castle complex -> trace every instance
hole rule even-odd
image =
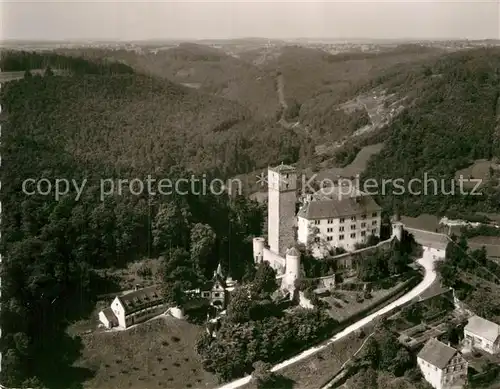
[[[299,242],[312,250],[314,256],[320,259],[331,253],[338,247],[348,251],[356,250],[358,245],[366,242],[369,235],[380,236],[381,209],[372,197],[355,188],[344,186],[325,186],[315,193],[303,197],[297,214],[296,207],[299,202],[297,195],[297,171],[293,166],[282,165],[268,168],[268,237],[267,246],[264,237],[253,238],[253,253],[255,262],[268,261],[282,280],[282,289],[293,291],[295,281],[300,275],[300,253],[296,246]]]

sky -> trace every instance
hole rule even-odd
[[[6,1],[0,2],[1,39],[36,40],[123,40],[239,38],[244,37],[289,38],[310,38],[437,39],[500,39],[500,6],[498,0],[440,1],[436,0],[348,1],[240,1],[127,1],[123,0],[105,1]]]

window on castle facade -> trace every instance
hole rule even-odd
[[[332,236],[328,236],[327,239],[327,241],[332,241],[333,239],[333,237]]]
[[[363,220],[366,219],[367,215],[365,214],[364,213],[361,217]]]
[[[364,223],[361,223],[361,227],[364,228],[366,227],[366,223],[362,222]]]
[[[372,223],[372,225],[377,225],[377,220],[373,220]]]
[[[340,226],[342,227],[339,227],[339,232],[343,232],[344,230],[344,226]]]
[[[339,240],[344,240],[344,235],[339,235]]]
[[[333,219],[328,219],[328,223],[327,221],[328,224],[333,224]]]
[[[366,231],[362,231],[361,234],[361,236],[366,236]]]
[[[327,228],[327,232],[333,232],[333,228]]]
[[[377,217],[377,212],[373,212],[375,213],[372,213],[372,217]]]
[[[317,225],[321,224],[320,223],[320,220],[314,220],[314,224]]]
[[[352,216],[351,219],[351,221],[356,221],[356,217],[354,216]]]
[[[356,225],[351,225],[351,230],[356,230]]]
[[[350,234],[351,239],[352,238],[355,238],[356,237],[356,233],[354,233]]]
[[[339,221],[340,223],[344,223],[345,219],[344,218],[340,218]]]

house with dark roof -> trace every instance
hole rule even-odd
[[[350,185],[340,185],[328,187],[324,187],[308,197],[304,202],[297,215],[297,241],[312,248],[316,257],[322,257],[329,251],[336,247],[351,251],[356,249],[357,244],[365,243],[369,235],[380,236],[381,216],[381,208],[371,196]]]
[[[168,307],[164,303],[162,293],[159,286],[151,286],[145,288],[139,289],[124,295],[115,297],[110,308],[112,312],[117,318],[115,322],[117,322],[119,328],[127,328],[131,326],[142,322],[160,314],[166,311]]]
[[[468,363],[459,351],[452,347],[432,337],[424,346],[417,356],[417,364],[425,380],[435,389],[456,389],[464,387],[467,382],[467,375]]]
[[[496,354],[500,353],[500,325],[485,319],[478,316],[474,316],[469,319],[467,324],[464,329],[464,342],[467,347],[472,348],[480,349],[490,354]]]
[[[131,326],[145,321],[163,313],[172,308],[165,304],[162,292],[160,286],[152,286],[139,289],[121,296],[116,296],[112,302],[110,307],[99,312],[99,321],[108,329],[115,327],[125,329]],[[183,292],[192,297],[199,297],[206,300],[215,307],[220,309],[225,308],[229,300],[229,295],[237,285],[229,276],[226,280],[222,275],[221,266],[219,265],[212,280],[200,286],[200,288]]]

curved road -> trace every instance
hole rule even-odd
[[[358,330],[378,317],[385,314],[415,298],[429,288],[436,278],[436,274],[434,268],[434,264],[440,257],[444,257],[444,250],[438,250],[424,247],[424,256],[417,261],[425,270],[425,274],[423,280],[413,289],[398,299],[384,307],[374,313],[367,316],[355,323],[349,326],[334,336],[328,341],[319,346],[313,347],[297,355],[274,366],[271,370],[275,372],[302,360],[324,349],[330,345],[350,334]],[[246,377],[236,380],[219,387],[218,389],[236,389],[250,382],[251,376]]]

